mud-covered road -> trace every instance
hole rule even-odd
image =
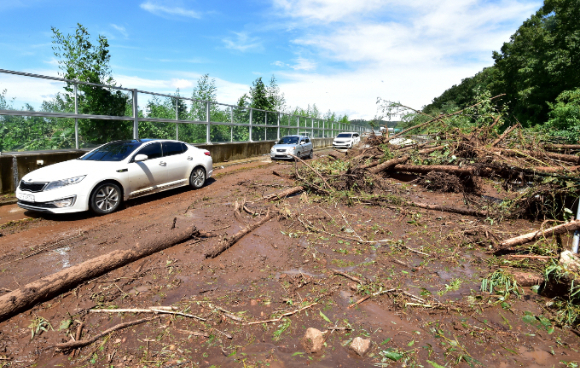
[[[270,205],[262,197],[294,186],[293,180],[273,175],[273,171],[292,174],[293,164],[258,161],[216,169],[214,178],[199,190],[180,189],[128,202],[122,210],[100,218],[89,214],[61,216],[35,215],[9,205],[0,207],[0,296],[32,281],[112,251],[131,248],[144,240],[170,233],[174,219],[177,229],[194,224],[198,229],[222,235],[214,238],[192,239],[84,283],[60,295],[0,323],[0,367],[178,367],[368,367],[377,366],[438,367],[468,366],[493,367],[577,367],[580,360],[578,337],[572,329],[555,326],[544,318],[547,299],[524,287],[522,295],[503,299],[480,291],[481,279],[497,268],[518,266],[499,262],[488,253],[491,240],[486,220],[440,212],[373,205],[350,198],[337,202],[304,193]],[[386,178],[396,191],[411,199],[434,204],[463,205],[462,195],[430,192],[412,183],[412,177]],[[206,259],[203,254],[265,214],[268,206],[275,206],[281,215],[258,228],[214,259]],[[151,321],[113,332],[74,352],[58,352],[53,345],[74,340],[79,324],[83,325],[81,339],[88,339],[117,324],[154,316]],[[540,224],[519,220],[495,225],[494,234],[509,236],[536,229]],[[318,353],[309,353],[301,341],[309,326],[324,332],[324,345]],[[183,314],[117,313],[113,309],[141,309],[162,306]],[[371,340],[370,348],[362,357],[348,348],[356,336]],[[235,213],[240,204],[246,203],[246,209]]]

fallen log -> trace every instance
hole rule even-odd
[[[369,170],[370,172],[375,174],[388,169],[397,165],[405,163],[409,158],[409,156],[404,156],[402,157],[389,160]]]
[[[300,186],[296,186],[298,187],[292,187],[278,193],[273,194],[269,195],[263,197],[263,199],[269,200],[282,199],[289,196],[300,192],[304,190],[304,187]]]
[[[232,238],[223,241],[219,244],[211,251],[210,251],[205,254],[205,258],[215,258],[236,243],[242,238],[246,235],[262,225],[274,217],[277,213],[273,211],[269,211],[267,215],[259,221],[244,228],[235,234],[234,234]]]
[[[508,156],[520,156],[524,157],[528,156],[539,159],[547,157],[553,159],[576,164],[580,164],[580,156],[566,154],[562,154],[550,152],[534,151],[530,151],[507,149],[498,149],[494,150],[501,155]]]
[[[424,174],[433,171],[459,175],[474,175],[476,170],[472,167],[462,167],[451,165],[407,165],[399,164],[390,168],[391,171],[401,171],[415,173],[420,173]]]
[[[543,173],[559,173],[579,171],[580,170],[580,166],[560,167],[554,167],[551,166],[547,167],[534,167],[530,170],[535,171]]]
[[[436,146],[438,147],[434,147],[421,150],[418,151],[419,154],[427,154],[447,148],[446,146]]]
[[[46,300],[74,287],[83,282],[106,273],[147,256],[168,248],[192,238],[197,237],[200,233],[194,225],[184,229],[175,229],[161,234],[152,239],[145,240],[129,250],[118,250],[105,254],[39,279],[0,297],[0,321],[5,320],[11,316],[31,307],[40,302]]]
[[[491,147],[495,147],[498,144],[504,139],[515,129],[519,126],[519,124],[515,124],[509,128],[493,142],[492,141]]]
[[[543,237],[549,237],[574,231],[580,229],[580,220],[575,220],[570,222],[563,224],[550,228],[529,233],[505,240],[500,243],[500,248],[513,247],[519,245],[525,244],[529,242],[537,240]]]
[[[91,344],[96,341],[100,338],[109,334],[110,333],[120,329],[126,328],[132,326],[146,322],[159,318],[160,317],[154,317],[150,318],[145,318],[129,322],[122,323],[114,326],[101,333],[98,334],[90,339],[69,342],[65,343],[61,343],[54,346],[57,350],[66,350],[80,348]]]
[[[576,144],[548,144],[550,145],[545,145],[543,148],[546,150],[565,150],[569,149],[574,150],[578,150],[580,149],[580,145]]]
[[[409,205],[425,209],[440,211],[460,214],[465,215],[480,217],[487,217],[487,213],[481,211],[470,209],[465,209],[447,206],[437,205],[433,205],[417,202],[409,202]]]

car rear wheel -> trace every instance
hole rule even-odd
[[[120,204],[122,200],[121,191],[118,185],[112,183],[106,182],[98,185],[93,191],[90,198],[90,207],[93,212],[99,215],[103,215],[111,213],[118,209]]]
[[[201,188],[204,184],[206,180],[206,174],[205,170],[201,167],[195,167],[190,176],[189,183],[192,188],[197,189]]]
[[[309,159],[313,159],[314,155],[313,157],[313,148],[310,152],[309,156],[308,157]]]

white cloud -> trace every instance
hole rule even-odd
[[[273,65],[284,68],[290,68],[294,70],[299,70],[310,71],[316,69],[317,63],[311,60],[300,57],[297,58],[292,60],[296,63],[294,64],[288,64],[281,61],[275,61],[275,62],[271,64]]]
[[[184,17],[198,19],[202,17],[198,12],[178,6],[169,6],[163,5],[156,1],[150,0],[140,4],[141,8],[155,15],[167,17]]]
[[[310,19],[308,20],[329,22],[341,20],[354,15],[367,13],[373,10],[379,9],[390,2],[389,1],[377,0],[284,0],[273,0],[275,7],[292,17]]]
[[[256,37],[251,37],[245,32],[233,32],[235,36],[235,39],[230,38],[226,38],[222,39],[223,43],[224,43],[226,48],[242,52],[261,50],[263,47],[261,41]]]
[[[111,24],[111,27],[118,31],[120,33],[126,38],[128,38],[128,33],[125,28],[125,27],[120,26],[115,24]]]
[[[492,2],[484,0],[358,0],[272,0],[282,17],[290,20],[296,36],[292,42],[296,47],[308,52],[310,61],[299,58],[294,66],[277,60],[274,64],[279,67],[290,67],[297,72],[277,74],[287,79],[279,84],[289,104],[303,106],[315,103],[323,110],[330,108],[334,111],[347,113],[353,117],[371,118],[375,113],[377,96],[400,102],[419,108],[428,103],[446,89],[492,64],[491,52],[500,48],[524,21],[542,5],[538,0],[500,0]]]

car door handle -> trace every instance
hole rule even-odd
[[[166,162],[162,161],[160,161],[159,165],[162,166],[166,166]]]
[[[189,161],[193,160],[193,157],[189,156],[188,155],[187,160],[191,160]]]

